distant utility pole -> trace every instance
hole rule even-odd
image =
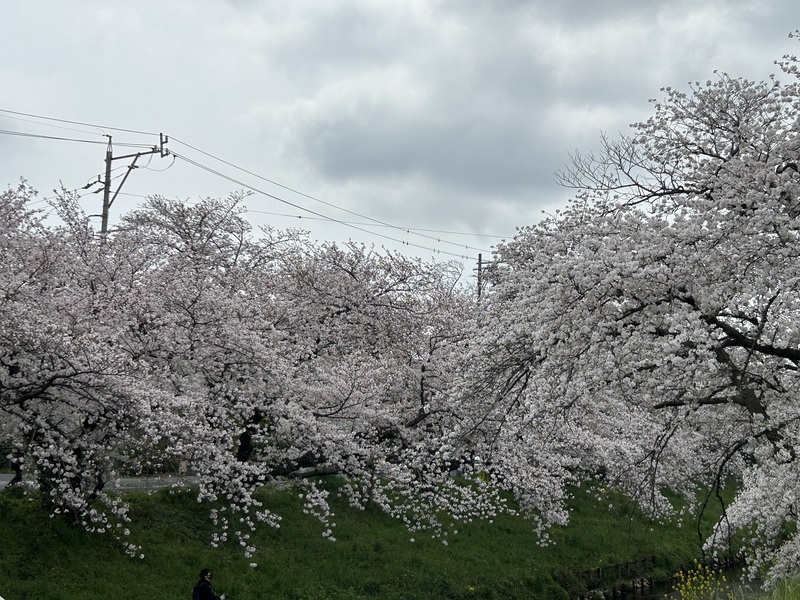
[[[477,297],[479,301],[481,297],[482,287],[482,254],[480,253],[478,254],[477,271]]]
[[[136,168],[136,162],[140,156],[156,154],[157,152],[162,158],[169,155],[169,150],[165,148],[169,140],[163,133],[159,133],[159,146],[154,146],[151,150],[119,156],[113,156],[112,145],[112,137],[108,134],[108,145],[106,150],[105,165],[105,174],[103,194],[103,202],[101,216],[101,237],[106,238],[108,231],[109,210],[132,170]],[[133,158],[129,167],[113,196],[111,196],[111,167],[112,161],[117,160]]]
[[[486,290],[487,283],[491,284],[493,281],[493,273],[498,262],[492,260],[484,261],[481,253],[479,253],[477,257],[477,285],[477,298],[479,303]]]

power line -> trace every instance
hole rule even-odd
[[[318,221],[330,221],[331,219],[327,217],[322,218],[314,217],[308,217],[301,215],[294,214],[280,213],[250,209],[248,209],[248,212],[267,215]],[[401,228],[405,231],[415,232],[417,231],[436,232],[445,234],[454,235],[473,236],[477,237],[480,235],[466,232],[440,231],[431,229],[415,228]],[[340,220],[339,223],[350,225],[358,225],[368,227],[379,227],[396,228],[399,226],[352,221],[344,221]],[[479,237],[491,237],[500,239],[500,236],[495,236],[483,235]]]
[[[296,204],[236,179],[173,151],[172,153],[175,157],[201,169],[255,192],[321,218],[325,220],[347,226],[365,233],[395,242],[408,246],[430,251],[439,254],[443,254],[466,260],[469,260],[471,257],[417,244],[375,232],[355,225],[349,224],[339,220]]]
[[[93,135],[100,135],[95,132],[84,129],[80,129],[44,123],[30,119],[26,119],[18,117],[10,116],[6,116],[5,118],[27,123],[35,124],[35,125],[51,127],[52,128],[78,132]]]
[[[149,156],[150,160],[148,160],[148,164],[142,166],[138,168],[140,168],[155,172],[163,172],[169,170],[175,163],[175,156],[172,161],[167,167],[161,169],[157,169],[149,166],[152,156]]]
[[[0,134],[7,135],[36,138],[83,143],[94,144],[104,144],[103,140],[91,140],[53,136],[8,130],[0,130]]]
[[[361,223],[339,220],[306,208],[237,180],[187,157],[173,153],[173,161],[178,158],[210,173],[293,207],[300,211],[314,215],[320,220],[337,223],[359,230],[363,232],[406,245],[462,258],[469,258],[462,255],[431,248],[375,232],[362,227],[383,227],[418,236],[443,244],[481,252],[491,252],[487,250],[429,235],[426,233],[438,233],[446,235],[466,235],[478,237],[502,239],[508,236],[497,236],[398,226],[342,207],[255,173],[194,146],[173,137],[173,142],[179,143],[197,152],[247,174],[313,201],[369,221],[369,223]],[[42,120],[144,135],[161,135],[153,132],[99,125],[91,123],[56,118],[0,108],[0,113],[23,116]],[[105,141],[53,136],[8,130],[0,130],[0,134],[80,143],[105,144]],[[145,144],[118,144],[119,147],[148,148],[153,147]],[[296,214],[297,218],[314,219]]]
[[[158,133],[108,126],[104,126],[95,124],[50,117],[5,109],[0,109],[0,112],[51,121],[91,127],[103,130],[111,130],[144,135],[158,135]]]
[[[106,145],[107,142],[100,140],[91,140],[58,136],[54,136],[9,130],[0,130],[0,134],[5,135],[53,140],[101,145]],[[140,148],[150,148],[151,146],[144,144],[137,144],[126,143],[122,144],[116,144],[123,147]]]
[[[200,153],[224,164],[286,190],[327,206],[367,220],[378,225],[398,230],[406,233],[420,236],[437,242],[464,248],[470,250],[487,251],[483,249],[469,246],[420,233],[423,229],[404,227],[388,223],[339,206],[270,179],[248,170],[171,136],[172,141],[179,143]],[[502,240],[502,236],[485,236],[488,237],[496,237]]]
[[[273,212],[256,209],[248,208],[246,212],[257,214],[303,220],[329,222],[333,219],[327,217],[321,217],[305,216],[297,214]],[[476,234],[468,232],[461,232],[420,228],[402,228],[414,231],[422,231],[452,235],[459,235],[475,237],[484,237],[500,239],[507,239],[507,237],[484,234]],[[338,223],[349,225],[357,225],[373,227],[397,227],[392,225],[382,225],[352,221],[340,221]],[[144,194],[139,194],[120,192],[121,196],[137,197],[145,199],[151,196]]]

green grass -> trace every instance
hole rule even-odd
[[[800,600],[800,580],[795,579],[781,582],[772,590],[759,596],[759,600]]]
[[[322,538],[320,522],[301,513],[298,495],[288,491],[264,493],[265,504],[285,518],[279,529],[263,527],[253,539],[259,551],[248,560],[233,543],[214,549],[209,544],[212,531],[206,508],[198,504],[189,490],[161,491],[155,494],[129,493],[134,520],[132,539],[143,547],[144,558],[129,559],[111,537],[82,532],[60,519],[50,519],[36,504],[14,489],[0,491],[0,595],[7,600],[105,600],[131,597],[152,600],[188,598],[200,568],[208,566],[214,573],[214,587],[234,600],[269,598],[329,600],[372,599],[471,599],[574,598],[590,585],[606,585],[651,573],[670,575],[698,555],[698,537],[691,524],[654,523],[630,510],[619,495],[578,489],[571,504],[573,524],[552,531],[553,546],[540,547],[529,523],[520,518],[506,517],[461,526],[457,535],[448,535],[448,544],[419,533],[412,535],[400,524],[378,511],[360,511],[335,503],[335,543]]]

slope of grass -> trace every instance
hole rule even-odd
[[[672,573],[698,555],[698,537],[690,523],[656,523],[631,513],[622,497],[593,489],[577,490],[572,502],[572,525],[552,531],[553,545],[540,547],[528,521],[506,516],[493,521],[468,524],[446,538],[448,542],[418,534],[411,535],[402,525],[378,511],[357,511],[341,503],[335,505],[336,542],[323,539],[319,522],[301,513],[298,495],[290,491],[263,492],[266,505],[285,517],[279,529],[264,527],[253,537],[259,553],[248,560],[232,542],[214,550],[209,544],[212,530],[207,511],[188,490],[166,490],[153,494],[129,493],[134,520],[132,538],[143,547],[144,558],[132,559],[108,536],[86,533],[59,519],[50,519],[35,502],[23,497],[17,489],[0,491],[0,595],[7,600],[103,600],[132,597],[152,600],[189,598],[200,567],[211,567],[217,593],[225,593],[233,600],[268,598],[331,600],[364,599],[467,599],[560,598],[577,597],[589,584],[606,585],[632,577]]]

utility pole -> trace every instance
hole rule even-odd
[[[484,261],[481,253],[479,253],[477,257],[477,285],[477,299],[479,303],[486,290],[487,284],[491,284],[493,281],[493,274],[495,271],[495,266],[498,264],[497,261],[490,260]]]
[[[108,228],[108,223],[110,204],[110,185],[111,181],[110,177],[111,173],[111,166],[113,158],[112,151],[112,139],[111,135],[107,135],[108,139],[108,143],[106,151],[105,162],[105,173],[103,199],[101,218],[101,232],[104,238]]]
[[[482,287],[482,254],[480,253],[478,254],[477,271],[477,297],[479,301],[481,297]]]
[[[165,147],[170,139],[162,133],[159,136],[159,146],[152,147],[151,150],[119,156],[113,156],[112,143],[112,137],[108,135],[108,145],[106,150],[105,163],[105,175],[103,193],[103,202],[101,216],[101,235],[105,240],[108,230],[109,210],[132,170],[136,168],[136,162],[140,156],[156,154],[157,152],[162,158],[169,155],[169,150]],[[111,196],[111,166],[113,160],[127,159],[128,158],[133,158],[128,170],[117,188],[113,196]]]

